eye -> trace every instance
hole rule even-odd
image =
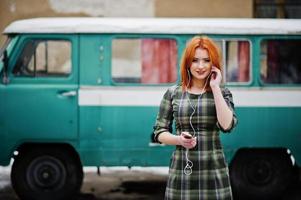
[[[198,62],[198,59],[195,58],[191,61],[194,63]]]
[[[204,59],[205,62],[210,62],[210,61],[209,57],[208,59]]]

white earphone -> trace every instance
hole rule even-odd
[[[207,76],[205,84],[202,89],[201,94],[198,98],[198,102],[196,106],[194,108],[190,100],[189,95],[187,95],[188,100],[191,108],[192,108],[193,111],[189,118],[190,125],[193,131],[193,133],[192,137],[195,137],[196,133],[194,128],[192,124],[192,118],[195,112],[199,105],[199,99],[203,94],[210,76],[211,76],[212,72],[212,70],[208,76]],[[185,164],[184,171],[183,169],[185,175],[189,175],[193,173],[192,172],[193,162],[189,159],[188,154],[189,150],[190,149],[186,148],[185,156],[186,162],[186,166]],[[185,69],[187,69],[188,77],[188,82],[186,86],[187,91],[190,83],[191,79],[190,72],[188,68]],[[181,98],[181,102],[183,99],[183,98]],[[181,96],[183,97],[183,95]],[[181,103],[182,105],[182,102]]]

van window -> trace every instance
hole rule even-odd
[[[13,74],[16,76],[25,77],[33,77],[64,76],[68,76],[71,72],[71,44],[69,41],[43,40],[29,40],[25,45],[20,56],[17,61],[16,65],[13,70]]]
[[[223,51],[222,56],[224,59],[224,75],[227,82],[231,82],[240,83],[249,82],[250,80],[250,44],[248,41],[238,40],[240,41],[232,40],[225,40],[222,45],[222,49]]]
[[[263,40],[261,43],[261,53],[260,57],[261,65],[261,79],[264,83],[279,84],[297,84],[301,83],[301,59],[300,55],[301,49],[301,40],[275,39],[271,39],[267,40]]]
[[[136,83],[149,84],[172,83],[176,82],[177,78],[177,52],[178,52],[176,40],[172,39],[144,38],[140,39],[119,38],[112,41],[112,78],[114,82],[119,83]]]
[[[233,39],[229,40],[225,39],[220,40],[216,39],[215,42],[220,50],[222,55],[222,70],[223,76],[226,82],[231,83],[246,83],[250,81],[251,77],[250,78],[251,54],[251,46],[249,41],[242,39],[237,40]]]

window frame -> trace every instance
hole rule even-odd
[[[252,84],[254,79],[253,76],[253,47],[252,40],[248,38],[240,37],[235,37],[233,38],[219,38],[217,39],[213,38],[214,41],[221,41],[222,43],[222,65],[224,73],[223,74],[223,81],[226,85],[233,86],[231,85],[240,86],[238,85],[245,86],[250,85]],[[247,41],[249,44],[249,53],[250,51],[249,58],[250,58],[249,65],[249,81],[245,82],[233,82],[227,81],[226,73],[227,69],[227,66],[226,57],[224,54],[225,51],[226,52],[226,42],[228,41],[232,41],[236,42],[243,41]]]
[[[181,42],[180,38],[174,35],[159,35],[139,34],[117,34],[110,37],[109,47],[110,51],[109,67],[109,76],[110,76],[109,80],[111,85],[118,86],[141,86],[145,87],[152,86],[170,86],[178,83],[180,75],[179,68],[179,62],[181,57],[180,52],[181,48],[180,46]],[[176,82],[168,83],[149,83],[151,84],[145,83],[121,83],[114,81],[112,71],[113,67],[112,63],[113,57],[113,40],[116,39],[169,39],[174,40],[176,41],[177,49],[176,71],[176,75],[177,79],[174,81]]]
[[[250,62],[249,81],[247,82],[228,82],[226,78],[226,73],[222,73],[222,84],[226,86],[239,86],[237,87],[243,86],[247,86],[252,85],[254,81],[253,68],[253,43],[251,38],[248,38],[244,36],[237,36],[235,35],[232,37],[221,35],[206,35],[209,37],[215,42],[221,42],[222,46],[222,49],[220,49],[222,54],[221,56],[222,58],[221,62],[222,66],[222,71],[225,72],[227,67],[226,64],[226,57],[223,52],[225,52],[226,47],[225,42],[228,41],[247,41],[250,45]],[[192,35],[194,36],[189,37],[185,40],[185,44],[191,39],[196,35]]]
[[[259,47],[258,48],[258,55],[259,61],[258,66],[258,81],[260,86],[265,87],[276,87],[280,88],[291,87],[300,87],[301,85],[301,83],[268,83],[264,82],[261,78],[261,64],[260,60],[261,54],[261,45],[264,40],[301,40],[301,36],[295,35],[287,36],[289,35],[269,35],[267,36],[263,36],[259,38],[258,43]]]
[[[77,46],[78,44],[78,36],[63,34],[20,34],[18,41],[14,47],[14,49],[9,57],[11,58],[9,61],[9,81],[13,83],[30,83],[28,82],[35,83],[61,83],[74,82],[74,83],[78,81],[78,77],[76,75],[78,72],[78,59],[76,55],[78,54]],[[70,44],[70,52],[71,66],[71,70],[68,76],[26,76],[16,76],[13,74],[13,70],[27,43],[27,42],[31,40],[37,40],[68,41]]]
[[[33,54],[30,58],[31,60],[32,58],[32,56],[38,56],[36,54],[37,48],[38,48],[40,44],[47,44],[48,47],[48,42],[56,42],[58,43],[63,42],[68,43],[69,47],[69,52],[67,52],[71,54],[67,55],[71,62],[70,65],[70,72],[65,74],[61,73],[54,73],[54,74],[43,72],[43,75],[40,75],[41,72],[36,68],[38,66],[34,66],[32,73],[31,73],[27,76],[20,75],[20,76],[15,75],[14,72],[12,73],[14,77],[22,77],[37,78],[42,77],[49,78],[53,77],[57,78],[62,77],[69,77],[72,72],[72,42],[71,44],[70,40],[65,40],[43,39],[26,39],[28,40],[24,41],[22,50],[21,50],[19,55],[17,59],[17,61],[13,67],[14,68],[12,71],[14,70],[21,56],[25,49],[27,44],[30,42],[36,43],[35,46]],[[30,71],[31,71],[28,67],[29,66],[31,61],[29,61],[27,65],[27,69]],[[48,55],[44,57],[47,59],[47,63],[49,60]],[[34,61],[34,65],[36,65],[36,61],[37,57],[36,57]],[[48,48],[47,50],[45,49],[48,53]]]

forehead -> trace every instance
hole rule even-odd
[[[196,47],[195,56],[193,57],[200,58],[208,58],[209,57],[208,52],[207,50],[199,47],[197,49]]]

